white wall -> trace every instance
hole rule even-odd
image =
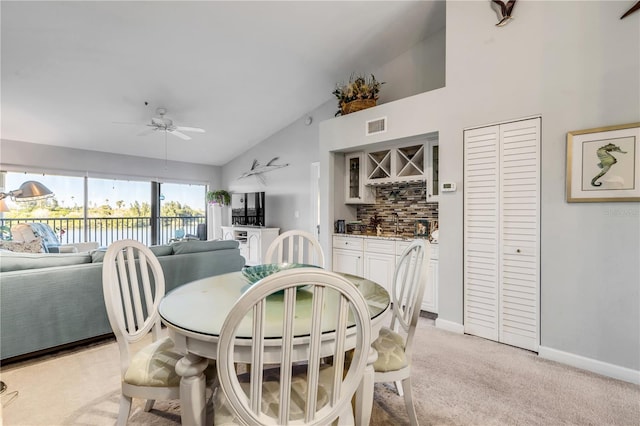
[[[220,185],[221,177],[221,167],[161,160],[70,148],[22,142],[2,139],[0,143],[0,169],[5,171],[30,172],[75,176],[106,177],[110,178],[156,180],[161,182],[186,183],[196,183],[210,185],[214,187]]]
[[[447,87],[320,124],[321,192],[323,199],[322,222],[332,221],[330,199],[332,156],[328,151],[438,131],[440,143],[440,180],[457,182],[458,192],[441,194],[439,209],[440,238],[439,291],[439,319],[462,325],[463,311],[462,245],[463,241],[463,129],[470,127],[534,115],[542,115],[541,316],[541,348],[567,354],[575,360],[582,357],[588,359],[591,367],[601,362],[637,379],[640,366],[640,203],[605,203],[569,204],[564,200],[566,135],[568,131],[640,121],[640,13],[618,19],[629,6],[627,1],[523,1],[516,4],[513,22],[502,28],[495,27],[496,17],[488,2],[456,1],[447,3]],[[364,138],[360,122],[383,115],[389,116],[389,131],[382,137]]]
[[[411,49],[401,54],[393,60],[376,70],[374,75],[386,83],[381,86],[379,103],[382,104],[439,88],[444,87],[445,83],[445,68],[446,32],[444,29],[419,43]]]
[[[265,191],[266,226],[282,228],[280,232],[293,229],[311,230],[310,169],[312,163],[318,160],[318,123],[334,115],[334,106],[328,103],[309,113],[313,123],[307,126],[305,122],[306,115],[270,137],[242,155],[223,166],[223,187],[231,192],[242,192]],[[243,173],[249,171],[254,160],[265,166],[273,157],[280,157],[275,163],[290,165],[263,174],[264,184],[255,176],[239,179]]]

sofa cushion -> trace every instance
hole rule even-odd
[[[174,254],[182,254],[229,249],[237,249],[239,244],[236,240],[216,241],[204,241],[196,240],[194,241],[183,241],[172,243],[173,251]]]
[[[93,250],[89,252],[90,255],[93,263],[98,263],[103,262],[103,259],[106,253],[107,248],[98,248],[100,249]]]
[[[35,269],[91,263],[91,256],[87,253],[76,253],[60,254],[40,253],[36,254],[32,253],[19,253],[4,251],[0,253],[0,272],[5,272],[9,271]]]
[[[171,255],[173,254],[173,250],[172,246],[168,245],[157,245],[155,246],[151,246],[149,247],[156,257]]]
[[[8,250],[12,252],[27,253],[40,253],[44,251],[41,238],[39,237],[27,242],[25,241],[8,241],[0,240],[0,249]]]
[[[158,245],[156,246],[151,246],[149,247],[156,257],[160,257],[174,254],[173,253],[173,248],[169,245]],[[92,258],[92,262],[95,263],[103,262],[104,257],[106,253],[107,248],[100,248],[90,252]]]

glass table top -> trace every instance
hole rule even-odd
[[[240,296],[253,285],[248,277],[240,271],[202,279],[185,284],[166,294],[159,306],[159,313],[164,322],[169,325],[200,334],[218,336],[224,320]],[[356,276],[339,273],[358,288],[365,297],[372,320],[387,311],[390,301],[388,292],[381,286],[372,281]],[[296,336],[307,335],[310,323],[306,320],[310,317],[312,293],[301,284],[296,293],[296,321],[293,329]],[[282,312],[284,295],[280,292],[267,297],[266,336],[275,338],[281,335]],[[337,305],[337,293],[328,290],[324,302],[325,318],[336,318],[332,313]],[[239,328],[237,337],[251,338],[251,319],[249,314]],[[333,331],[331,319],[322,324],[323,331]]]

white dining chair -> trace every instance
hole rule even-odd
[[[264,263],[291,263],[306,264],[324,267],[324,254],[318,240],[310,233],[299,230],[292,230],[280,234],[270,245],[267,250]]]
[[[183,356],[173,350],[174,346],[173,341],[167,337],[161,338],[161,324],[157,308],[165,292],[165,279],[160,263],[150,249],[138,241],[130,240],[122,240],[111,243],[104,256],[102,274],[104,299],[110,324],[115,335],[120,354],[121,384],[120,404],[117,425],[125,425],[128,420],[133,398],[147,399],[144,410],[150,412],[156,399],[163,400],[180,399],[180,379],[175,370],[176,363]],[[210,366],[206,372],[209,384],[215,379],[215,367]],[[147,337],[150,332],[152,343],[144,345],[138,342]]]
[[[327,425],[339,418],[340,424],[354,424],[351,400],[363,377],[371,341],[371,321],[366,301],[356,286],[335,273],[315,268],[301,268],[279,272],[263,279],[251,287],[238,301],[228,315],[222,327],[218,342],[217,363],[219,384],[214,400],[214,424],[283,425]],[[250,373],[238,376],[234,368],[235,356],[234,344],[250,345],[250,360],[240,359],[251,364]],[[266,347],[271,355],[276,350],[277,369],[269,369],[266,362],[273,362],[273,358],[265,359]],[[345,348],[355,348],[351,363],[345,366]],[[334,356],[338,361],[331,366],[322,362],[325,356]],[[235,338],[240,328],[245,334],[251,332],[252,339]],[[308,309],[300,309],[302,303],[307,303]],[[296,289],[301,284],[306,286],[302,289]]]
[[[412,396],[411,383],[411,361],[413,348],[412,344],[418,320],[425,287],[429,278],[429,272],[430,244],[420,240],[416,240],[403,252],[396,267],[392,284],[391,298],[392,304],[392,317],[390,327],[382,327],[379,336],[371,345],[378,351],[378,358],[374,364],[375,376],[375,382],[395,382],[399,395],[404,397],[406,407],[411,425],[417,425],[418,423]]]

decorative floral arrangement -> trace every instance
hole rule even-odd
[[[222,205],[223,206],[227,206],[231,204],[231,196],[229,192],[225,190],[216,190],[207,192],[207,200],[209,203]]]
[[[373,74],[368,77],[361,75],[352,74],[348,84],[340,84],[336,85],[336,89],[332,92],[338,100],[339,109],[335,115],[335,116],[347,114],[354,111],[347,111],[345,107],[351,102],[356,101],[369,100],[373,101],[367,106],[374,106],[378,98],[380,87],[384,82],[378,82]]]
[[[378,217],[377,213],[374,213],[374,215],[370,217],[369,224],[370,227],[374,229],[372,230],[376,230],[377,226],[382,224],[383,220],[379,217]]]

